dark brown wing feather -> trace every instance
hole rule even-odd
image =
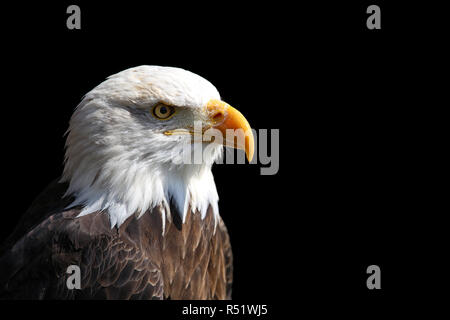
[[[163,234],[161,209],[158,207],[144,214],[141,218],[131,217],[119,228],[110,228],[107,213],[98,212],[77,218],[81,208],[74,208],[66,211],[62,210],[70,201],[61,198],[66,186],[57,184],[50,186],[25,216],[22,223],[8,240],[0,260],[0,297],[10,299],[18,298],[35,299],[231,299],[232,255],[228,234],[224,222],[220,220],[215,230],[211,208],[203,221],[198,213],[188,215],[185,223],[181,225],[168,220]],[[81,270],[81,290],[69,290],[66,285],[67,275],[66,270],[69,265],[78,265]],[[52,199],[56,206],[47,205],[43,199]]]
[[[2,268],[2,298],[39,299],[131,299],[135,298],[148,299],[153,298],[162,299],[162,278],[159,268],[140,251],[136,245],[123,240],[117,229],[109,229],[108,219],[102,212],[75,219],[80,210],[75,209],[56,214],[51,216],[18,241],[0,260]],[[81,273],[81,290],[71,290],[67,288],[66,282],[69,275],[65,272],[70,265],[76,265],[80,267]]]
[[[30,231],[36,226],[52,215],[61,212],[73,201],[73,197],[63,197],[68,187],[68,183],[58,183],[58,180],[54,180],[43,190],[33,202],[27,211],[22,216],[17,226],[10,236],[5,240],[0,249],[0,253],[4,252],[17,242],[20,238]]]

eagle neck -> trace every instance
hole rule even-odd
[[[98,212],[106,212],[109,216],[111,227],[119,227],[130,217],[134,215],[139,219],[143,214],[151,214],[153,208],[160,206],[164,221],[170,215],[178,215],[184,224],[189,210],[192,214],[200,214],[203,220],[211,206],[216,223],[218,219],[218,196],[210,165],[204,164],[175,166],[171,164],[144,166],[117,163],[114,172],[120,176],[115,176],[112,172],[105,174],[106,167],[99,169],[93,182],[89,184],[82,183],[92,180],[77,171],[69,179],[69,187],[65,195],[72,195],[75,200],[69,207],[82,206],[79,217]],[[85,174],[92,171],[86,169]]]

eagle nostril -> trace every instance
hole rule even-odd
[[[224,116],[223,112],[217,112],[212,116],[212,120],[216,123],[223,120]]]

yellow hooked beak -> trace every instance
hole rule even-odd
[[[217,100],[210,100],[207,105],[208,116],[210,121],[212,124],[211,128],[218,130],[222,133],[223,143],[226,146],[238,149],[244,150],[249,162],[253,159],[254,151],[254,139],[252,130],[248,122],[240,112],[223,101]],[[227,135],[227,131],[233,135]]]

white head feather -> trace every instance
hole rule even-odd
[[[182,214],[182,219],[184,223],[189,203],[194,211],[198,210],[204,219],[207,209],[211,205],[216,219],[218,214],[218,197],[211,169],[212,163],[222,154],[223,146],[214,145],[214,152],[200,164],[180,164],[181,152],[186,145],[191,143],[191,136],[171,136],[162,134],[164,130],[190,124],[201,118],[202,111],[211,99],[220,99],[219,93],[211,83],[196,74],[179,68],[152,66],[141,66],[123,71],[110,77],[87,94],[76,109],[71,119],[66,144],[66,153],[64,173],[61,180],[69,182],[69,187],[66,194],[75,196],[75,200],[71,206],[83,205],[81,216],[98,211],[108,212],[112,226],[119,226],[129,217],[134,214],[141,215],[156,206],[161,205],[165,213],[171,198]],[[152,116],[149,110],[159,102],[180,107],[180,114],[166,121],[162,121]]]

